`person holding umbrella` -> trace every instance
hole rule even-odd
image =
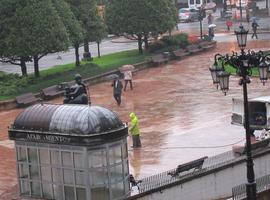
[[[123,65],[120,69],[120,70],[124,75],[124,79],[125,83],[124,87],[124,91],[126,91],[126,88],[129,82],[130,85],[130,89],[133,90],[132,77],[132,71],[134,70],[134,66],[132,65]]]

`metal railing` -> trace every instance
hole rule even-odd
[[[270,189],[270,174],[256,179],[257,191],[257,193],[259,193]],[[246,184],[242,184],[237,186],[232,189],[233,200],[241,200],[246,198]]]

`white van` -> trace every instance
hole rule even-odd
[[[190,9],[198,9],[202,7],[206,10],[211,10],[215,11],[216,9],[216,3],[213,2],[213,0],[188,0],[188,5]]]
[[[262,96],[264,97],[252,98],[254,99],[249,99],[248,103],[249,107],[249,116],[250,128],[254,130],[261,130],[263,129],[270,130],[270,96]],[[244,107],[243,100],[241,99],[232,99],[232,112],[231,123],[234,124],[239,125],[243,125],[244,123]]]

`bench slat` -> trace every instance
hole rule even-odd
[[[19,106],[26,106],[37,102],[39,99],[35,97],[33,93],[28,93],[18,96],[15,98],[18,105]]]

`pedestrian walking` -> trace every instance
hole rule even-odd
[[[230,27],[231,28],[233,24],[232,20],[228,18],[226,22],[227,30],[230,31]]]
[[[132,147],[135,148],[141,147],[140,134],[139,125],[139,121],[137,117],[134,112],[131,112],[129,116],[130,116],[131,124],[130,129],[129,127],[129,131],[132,137],[133,145]]]
[[[132,77],[132,71],[130,70],[126,70],[128,71],[124,71],[124,79],[125,83],[124,87],[124,91],[126,91],[126,88],[129,82],[130,88],[132,90],[133,90]]]
[[[257,29],[259,25],[258,24],[256,20],[253,20],[252,25],[253,34],[252,35],[252,40],[255,36],[256,38],[257,40],[258,38],[257,33]]]
[[[121,80],[120,82],[119,77],[118,77],[114,79],[112,84],[111,85],[113,88],[113,94],[116,101],[119,107],[121,103],[121,98],[123,86]]]

